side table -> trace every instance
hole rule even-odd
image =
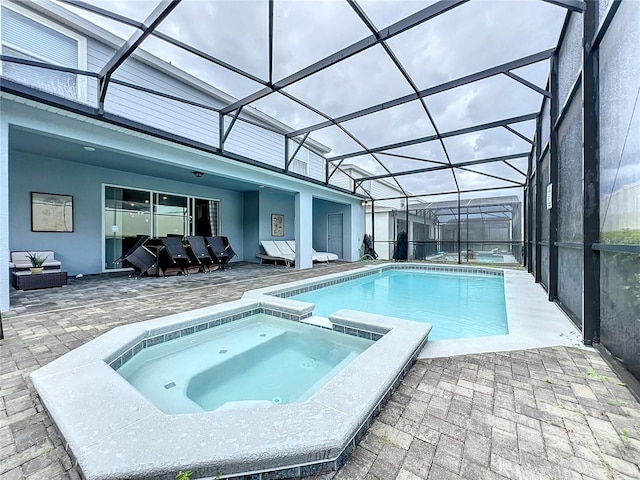
[[[67,284],[67,273],[59,270],[45,270],[40,274],[33,274],[29,271],[15,271],[11,272],[11,285],[17,290],[29,290],[46,288],[59,287]]]

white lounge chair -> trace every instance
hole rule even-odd
[[[295,254],[290,252],[282,252],[274,241],[260,241],[261,245],[265,253],[264,254],[260,253],[256,254],[256,257],[260,258],[261,262],[268,261],[276,262],[280,261],[284,262],[286,266],[292,266],[295,262]]]
[[[338,260],[338,256],[335,254],[327,252],[319,252],[312,248],[312,260],[315,262],[326,262]],[[280,243],[286,243],[291,250],[295,253],[295,241],[290,240]]]

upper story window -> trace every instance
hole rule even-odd
[[[305,148],[301,148],[298,152],[295,157],[291,162],[289,168],[290,171],[307,176],[309,175],[309,151]]]
[[[86,39],[71,31],[22,7],[6,3],[1,9],[2,54],[62,66],[86,70]],[[6,78],[53,94],[77,101],[86,102],[86,77],[74,74],[34,67],[8,62],[2,62],[0,73]]]

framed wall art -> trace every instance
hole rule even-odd
[[[271,235],[277,237],[284,237],[284,214],[271,214]]]
[[[73,196],[35,192],[31,192],[31,230],[34,232],[74,232],[73,209]]]

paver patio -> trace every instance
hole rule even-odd
[[[578,348],[556,347],[543,349],[459,356],[418,361],[345,465],[337,474],[325,475],[336,480],[359,479],[557,479],[640,479],[640,406],[597,352]],[[237,299],[247,290],[357,268],[362,264],[339,263],[301,271],[276,266],[239,264],[227,271],[181,277],[130,279],[122,275],[73,278],[65,288],[12,293],[13,310],[4,319],[5,340],[0,341],[0,480],[43,479],[74,479],[79,477],[30,381],[28,373],[116,326]]]

